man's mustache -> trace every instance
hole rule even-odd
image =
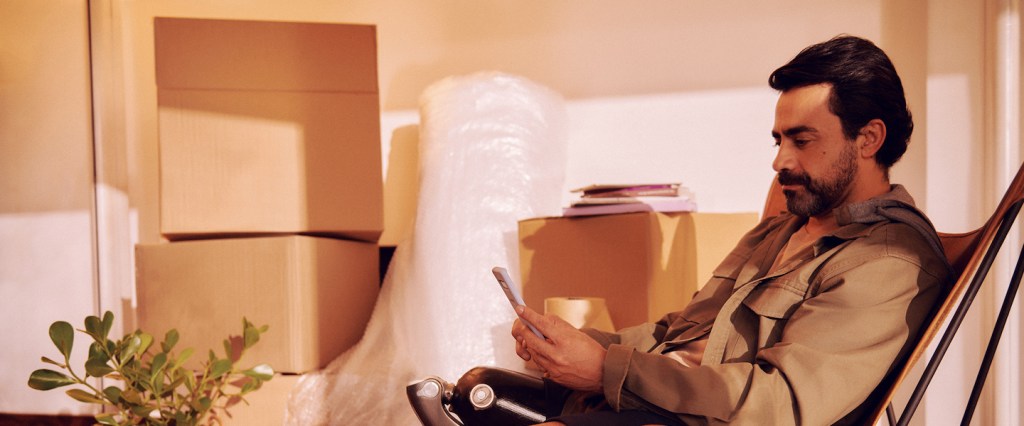
[[[779,183],[784,186],[799,185],[808,186],[811,180],[808,174],[798,173],[787,170],[783,170],[778,173],[777,179]]]

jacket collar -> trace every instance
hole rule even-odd
[[[840,226],[856,223],[868,224],[888,220],[883,216],[878,214],[878,208],[900,208],[910,210],[923,217],[923,213],[917,210],[913,198],[901,184],[892,185],[889,192],[861,202],[848,204],[838,207],[835,213],[837,222]]]
[[[878,225],[890,222],[897,222],[909,225],[925,238],[940,258],[945,259],[944,251],[933,225],[924,213],[917,209],[912,197],[902,185],[896,184],[892,186],[889,192],[862,202],[848,204],[837,208],[835,215],[840,228],[824,238],[832,237],[842,240],[848,240],[866,236]]]
[[[930,222],[915,206],[913,199],[903,186],[896,184],[886,193],[865,201],[845,205],[838,208],[835,213],[839,228],[823,236],[813,244],[813,257],[792,263],[775,271],[768,271],[786,240],[798,229],[806,223],[808,218],[785,213],[774,219],[779,222],[773,234],[763,241],[772,245],[762,246],[758,259],[751,263],[739,274],[736,286],[773,278],[788,273],[830,250],[848,241],[868,236],[877,227],[894,221],[906,223],[913,227],[927,239],[935,250],[945,259],[940,243]]]

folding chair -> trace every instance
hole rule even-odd
[[[960,234],[939,233],[949,262],[959,274],[956,282],[919,340],[913,352],[900,367],[883,400],[877,405],[873,419],[878,420],[884,406],[890,424],[907,425],[919,404],[942,359],[987,275],[1024,202],[1024,165],[1022,165],[993,214],[980,229]],[[975,409],[986,379],[1010,310],[1016,297],[1024,268],[1024,258],[1018,253],[1017,262],[984,355],[962,419],[962,424],[969,424]],[[950,321],[898,421],[896,421],[891,402],[894,392],[914,364],[923,354],[947,318]],[[956,303],[956,310],[949,316]]]
[[[906,426],[919,405],[927,388],[988,273],[998,253],[1024,202],[1024,165],[1022,165],[994,212],[981,228],[965,233],[938,233],[946,256],[957,277],[955,283],[920,336],[913,350],[880,385],[880,390],[884,390],[864,424],[876,424],[884,411],[890,425]],[[973,415],[1010,310],[1016,297],[1024,268],[1024,256],[1018,255],[1017,263],[990,338],[961,423],[968,424]],[[950,321],[898,421],[897,422],[891,401],[896,390],[908,374],[912,366],[922,357],[948,317]],[[778,184],[774,180],[763,211],[764,217],[776,215],[786,210],[784,197]]]

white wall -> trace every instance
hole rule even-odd
[[[695,193],[699,210],[710,212],[760,212],[773,174],[771,164],[775,151],[770,133],[777,94],[768,88],[739,88],[699,92],[685,92],[643,96],[566,100],[569,125],[569,151],[563,201],[564,206],[572,199],[571,189],[598,183],[681,182]],[[385,153],[389,148],[388,136],[395,128],[419,122],[415,111],[385,112],[382,122]],[[389,155],[384,155],[386,175]]]

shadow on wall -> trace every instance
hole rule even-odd
[[[397,128],[393,131],[388,160],[387,174],[384,181],[383,209],[384,217],[384,230],[379,240],[380,252],[380,277],[383,282],[398,244],[410,237],[414,226],[419,192],[419,125],[412,124]]]
[[[402,241],[411,236],[415,220],[419,188],[419,125],[411,124],[397,128],[393,131],[388,158],[387,174],[384,183],[384,230],[378,243],[382,246],[396,246]]]

